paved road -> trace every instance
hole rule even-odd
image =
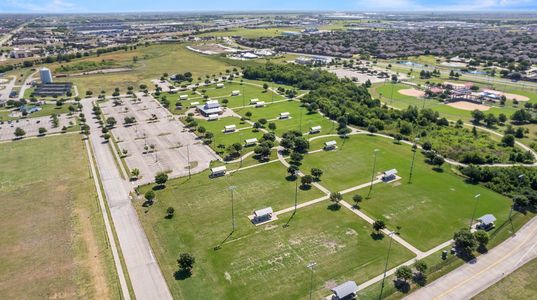
[[[171,295],[163,275],[153,254],[149,243],[129,196],[132,186],[127,181],[123,180],[116,166],[113,155],[107,144],[103,144],[98,122],[92,118],[92,106],[90,98],[82,101],[84,108],[84,113],[88,118],[88,124],[91,128],[90,140],[111,214],[125,262],[133,288],[136,299],[149,299],[153,300],[160,299],[172,299]]]
[[[517,235],[508,239],[498,246],[490,250],[488,254],[480,256],[475,263],[469,263],[464,265],[424,287],[409,295],[404,299],[468,299],[476,295],[537,256],[537,218],[534,218],[515,234]]]

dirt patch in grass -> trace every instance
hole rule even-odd
[[[398,91],[401,94],[407,96],[418,97],[423,97],[425,94],[425,92],[415,89],[402,89]]]
[[[491,108],[488,106],[474,103],[463,101],[457,101],[447,104],[447,105],[458,109],[470,111],[478,110],[483,111],[487,111]]]

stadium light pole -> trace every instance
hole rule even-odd
[[[409,180],[408,183],[411,183],[413,173],[414,165],[417,149],[417,144],[419,140],[419,138],[415,138],[415,141],[413,149],[413,153],[411,165],[410,170]]]
[[[367,198],[370,198],[370,196],[373,186],[374,177],[376,169],[376,164],[377,154],[379,151],[379,149],[374,149],[374,158],[372,174],[371,179],[370,187],[368,193]]]
[[[309,295],[309,299],[311,300],[312,298],[313,281],[313,277],[314,271],[313,273],[314,267],[315,267],[317,263],[315,262],[310,262],[306,267],[310,269],[310,282]]]
[[[473,220],[474,220],[477,207],[479,200],[481,195],[479,194],[478,194],[473,197],[476,199],[473,211],[471,220],[470,221],[470,231],[472,228]]]
[[[298,179],[299,181],[298,171],[295,171],[294,175],[295,177],[295,190],[294,205],[294,209],[293,216],[296,212],[297,210],[297,206],[298,188]]]
[[[379,300],[383,299],[382,298],[383,291],[385,284],[386,275],[388,266],[391,249],[391,247],[393,239],[393,235],[397,233],[398,232],[392,232],[388,235],[390,236],[390,240],[388,250],[387,256],[385,264],[385,268],[384,270],[383,277],[381,285],[381,288],[379,296]]]
[[[234,191],[236,188],[236,186],[229,186],[229,190],[231,191],[231,203],[232,221],[232,232],[236,231],[235,230],[234,210]]]

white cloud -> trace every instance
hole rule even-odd
[[[378,10],[396,11],[400,10],[405,11],[429,11],[433,10],[452,11],[466,11],[483,10],[506,9],[519,8],[529,4],[535,3],[535,0],[462,0],[448,1],[448,4],[442,1],[438,1],[431,4],[430,1],[406,0],[356,0],[357,9]]]

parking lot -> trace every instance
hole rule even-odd
[[[136,96],[142,101],[138,101],[131,98],[122,98],[122,105],[116,105],[111,101],[99,104],[106,117],[113,116],[117,121],[117,125],[112,131],[120,151],[127,150],[126,162],[130,170],[137,168],[140,172],[141,178],[138,183],[152,182],[156,173],[165,171],[170,177],[187,176],[189,171],[188,164],[190,160],[190,170],[192,174],[200,172],[208,168],[211,161],[218,158],[209,148],[205,146],[177,120],[151,96],[145,96],[141,93]],[[124,124],[125,117],[134,117],[137,122],[131,125]]]
[[[46,116],[33,118],[14,120],[10,122],[4,120],[0,127],[0,141],[11,140],[15,138],[14,132],[16,128],[22,128],[26,133],[25,137],[32,136],[37,136],[39,128],[43,127],[47,129],[47,134],[55,133],[59,133],[64,126],[69,127],[72,123],[72,125],[76,124],[74,116],[68,116],[67,114],[63,114],[58,116],[59,124],[57,127],[54,127],[50,116]]]

